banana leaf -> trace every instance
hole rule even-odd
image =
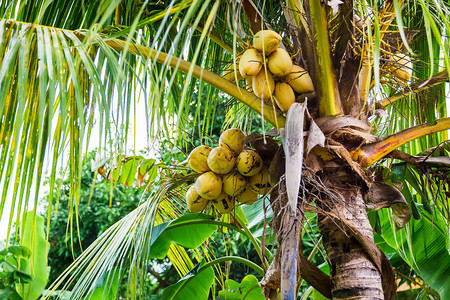
[[[403,260],[415,270],[420,277],[439,293],[442,299],[450,299],[450,255],[446,248],[446,235],[447,227],[440,214],[436,213],[432,216],[423,209],[422,205],[416,204],[423,218],[417,220],[412,218],[407,226],[399,230],[396,229],[394,224],[390,220],[390,214],[388,210],[382,209],[379,213],[382,228],[382,232],[381,236],[388,245],[397,251]]]
[[[16,290],[23,299],[36,299],[40,297],[48,281],[50,268],[47,265],[47,256],[49,247],[49,243],[47,242],[44,230],[44,219],[38,215],[35,214],[35,211],[26,212],[23,220],[25,220],[21,245],[31,250],[31,255],[27,257],[21,257],[19,261],[19,267],[20,271],[30,274],[33,279],[28,283],[16,283]]]
[[[165,300],[173,300],[178,299],[182,300],[187,299],[195,299],[199,300],[208,299],[209,291],[214,281],[214,272],[211,266],[201,271],[201,264],[199,264],[187,274],[176,283],[166,288],[163,292],[162,299]]]
[[[190,248],[190,249],[199,247],[212,233],[218,229],[217,225],[208,224],[208,222],[213,221],[213,217],[211,216],[199,213],[193,213],[184,215],[176,220],[164,223],[157,226],[153,229],[150,252],[150,257],[162,259],[166,256],[172,242],[173,242],[185,248]]]

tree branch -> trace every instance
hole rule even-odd
[[[450,118],[446,118],[437,120],[432,124],[425,123],[396,133],[387,137],[381,141],[366,145],[351,152],[352,157],[355,161],[359,162],[362,167],[367,167],[371,165],[384,157],[392,151],[408,142],[421,137],[445,130],[450,129]]]

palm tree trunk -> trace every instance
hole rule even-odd
[[[334,214],[338,214],[342,222],[346,222],[351,224],[364,235],[373,241],[373,231],[369,222],[365,206],[364,200],[361,193],[361,187],[343,181],[336,177],[336,173],[333,173],[334,178],[324,181],[330,190],[341,196],[341,200],[327,198],[322,204],[322,208],[325,214],[319,214],[319,227],[323,236],[324,246],[329,260],[332,290],[333,299],[384,299],[381,274],[361,245],[343,225],[335,218],[330,218],[326,212],[331,210]],[[347,178],[356,177],[347,173]]]

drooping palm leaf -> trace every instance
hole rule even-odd
[[[50,291],[60,288],[66,289],[74,283],[76,283],[72,290],[72,297],[79,298],[85,296],[95,288],[97,282],[111,270],[115,269],[119,270],[119,282],[127,274],[139,281],[143,278],[151,264],[152,236],[154,226],[168,220],[174,219],[180,214],[176,208],[169,199],[173,197],[181,197],[178,193],[182,190],[169,182],[159,191],[154,191],[148,199],[131,213],[108,229],[88,248],[82,254],[53,284]],[[172,245],[167,255],[172,259],[180,274],[185,275],[193,266],[188,256],[183,255],[184,249]]]
[[[133,34],[137,24],[131,24],[131,32],[124,43],[111,42],[105,35],[95,33],[74,32],[57,29],[3,21],[3,36],[2,73],[2,98],[0,111],[7,120],[17,115],[19,122],[2,127],[2,145],[0,159],[4,164],[2,179],[3,187],[1,210],[10,194],[8,190],[9,176],[16,173],[14,191],[23,195],[13,202],[9,219],[12,220],[16,204],[20,204],[18,212],[29,205],[24,190],[29,191],[33,182],[20,173],[26,167],[28,176],[37,173],[35,205],[39,194],[42,161],[50,160],[52,168],[51,174],[55,174],[58,160],[68,141],[70,149],[69,157],[70,175],[72,182],[71,202],[75,212],[77,195],[79,189],[80,159],[84,143],[89,139],[94,117],[98,115],[100,122],[100,133],[99,144],[104,145],[116,135],[127,140],[132,104],[136,105],[135,97],[141,93],[151,95],[145,102],[152,125],[148,127],[150,136],[155,136],[165,129],[166,137],[173,138],[173,127],[180,129],[175,131],[181,133],[187,125],[183,122],[190,113],[186,100],[195,90],[205,91],[208,98],[216,99],[219,91],[191,77],[192,71],[197,78],[202,70],[193,64],[181,67],[187,75],[177,72],[168,71],[167,67],[159,68],[152,56],[139,52],[149,48],[135,49]],[[138,41],[181,56],[185,56],[193,62],[202,61],[201,66],[215,69],[207,64],[218,60],[204,55],[223,55],[224,50],[215,43],[209,43],[205,50],[201,50],[207,41],[207,33],[215,18],[218,4],[211,13],[204,15],[211,3],[184,1],[177,10],[167,12],[160,27],[152,27],[147,19],[145,23],[146,27],[137,37]],[[191,19],[194,25],[204,22],[201,37],[196,36],[195,31],[189,30],[185,33]],[[247,92],[237,89],[235,95],[244,94],[253,104],[255,110],[261,109],[254,97]],[[160,62],[171,63],[177,69],[182,60],[160,59]],[[177,18],[183,7],[188,8],[183,20]],[[201,116],[210,120],[215,113],[208,107],[208,114]],[[30,72],[38,74],[37,81],[25,76]],[[271,107],[264,109],[268,119],[272,118]],[[133,54],[116,53],[115,48],[125,52],[133,50]],[[111,6],[105,6],[103,12],[112,12]],[[22,128],[28,128],[34,135],[26,134]],[[172,37],[175,43],[170,46],[166,44]],[[148,89],[138,90],[143,82]],[[161,31],[165,25],[169,25],[169,31]],[[190,43],[197,43],[196,48],[188,47]],[[28,119],[24,117],[27,112],[33,112]],[[174,33],[175,26],[184,29]],[[30,149],[38,149],[32,157]],[[207,127],[200,128],[200,132],[208,131]],[[49,151],[53,139],[52,157]],[[18,78],[19,84],[15,84],[14,75]],[[121,151],[110,147],[108,151]],[[111,117],[115,120],[112,124],[108,121]],[[54,175],[49,182],[54,185]],[[225,82],[225,86],[233,88],[229,83]],[[107,17],[103,16],[101,20],[106,22]],[[175,117],[167,120],[168,114]],[[168,82],[170,91],[164,86]],[[216,104],[212,101],[206,107]],[[25,45],[35,45],[31,49]],[[218,77],[213,80],[224,81]],[[16,155],[19,159],[15,165]],[[34,89],[28,88],[31,83]],[[21,143],[16,142],[22,137]],[[11,88],[11,93],[5,93]],[[125,129],[120,129],[122,123]],[[12,141],[7,136],[13,136]]]

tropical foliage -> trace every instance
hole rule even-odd
[[[0,281],[1,285],[0,296],[3,299],[36,299],[41,296],[47,284],[50,270],[47,264],[48,243],[46,239],[44,227],[44,220],[33,211],[24,213],[21,231],[21,238],[20,245],[12,245],[2,249],[0,253],[1,264]]]
[[[50,277],[50,281],[54,281],[70,264],[77,257],[108,228],[134,209],[139,205],[140,198],[143,192],[142,189],[130,188],[123,185],[119,185],[115,186],[110,182],[98,179],[99,175],[92,171],[92,163],[95,159],[95,151],[88,154],[83,160],[83,168],[81,182],[80,197],[78,207],[78,213],[81,221],[71,229],[66,226],[71,214],[67,199],[69,198],[69,180],[65,180],[61,177],[56,181],[61,181],[53,192],[54,198],[50,201],[46,196],[42,200],[43,204],[53,203],[52,214],[51,218],[48,238],[51,245],[49,249],[49,258],[48,263],[51,270]]]
[[[38,206],[45,170],[50,172],[46,225],[50,227],[58,169],[67,167],[68,231],[74,237],[81,221],[79,209],[83,170],[83,155],[93,142],[101,146],[96,171],[115,183],[145,187],[145,197],[138,207],[104,231],[49,288],[49,293],[70,288],[70,298],[101,297],[116,298],[119,283],[125,284],[131,299],[146,295],[146,276],[152,260],[168,257],[182,279],[163,291],[163,298],[176,299],[206,298],[211,294],[240,300],[254,294],[293,300],[305,281],[314,295],[341,298],[356,296],[392,299],[396,292],[395,258],[406,263],[426,284],[419,280],[424,292],[436,298],[435,289],[443,299],[450,297],[449,214],[449,142],[445,87],[449,78],[448,38],[450,34],[449,7],[445,1],[251,1],[177,0],[149,1],[81,1],[0,1],[0,152],[1,220],[7,224],[7,245],[11,244],[10,236],[20,237],[20,245],[31,249],[31,258],[14,267],[41,280],[16,291],[23,297],[35,298],[48,275],[38,276],[36,270],[46,273],[46,265],[35,259],[51,233],[42,234],[43,221],[34,213],[22,214]],[[230,214],[221,215],[211,208],[200,214],[186,214],[185,192],[197,177],[182,160],[185,150],[199,144],[212,144],[218,119],[222,128],[239,127],[251,138],[272,142],[271,174],[276,180],[270,193],[251,206],[239,206]],[[252,36],[263,28],[279,32],[284,46],[295,64],[305,68],[311,77],[315,92],[296,94],[296,102],[286,114],[276,107],[273,97],[263,102],[238,75],[225,78],[223,74],[228,65],[234,66],[242,53],[252,45]],[[212,233],[232,230],[249,239],[259,258],[255,261],[232,255],[216,257],[210,246]],[[143,158],[128,143],[136,140],[139,131],[150,141],[182,150],[174,164]],[[229,263],[246,265],[257,275],[228,278]],[[311,251],[306,259],[300,241],[306,242],[305,235],[310,235]],[[319,252],[327,263],[319,269],[312,261]],[[252,135],[255,123],[266,136]],[[137,127],[139,117],[146,120],[146,126]],[[213,284],[216,277],[220,291]]]

